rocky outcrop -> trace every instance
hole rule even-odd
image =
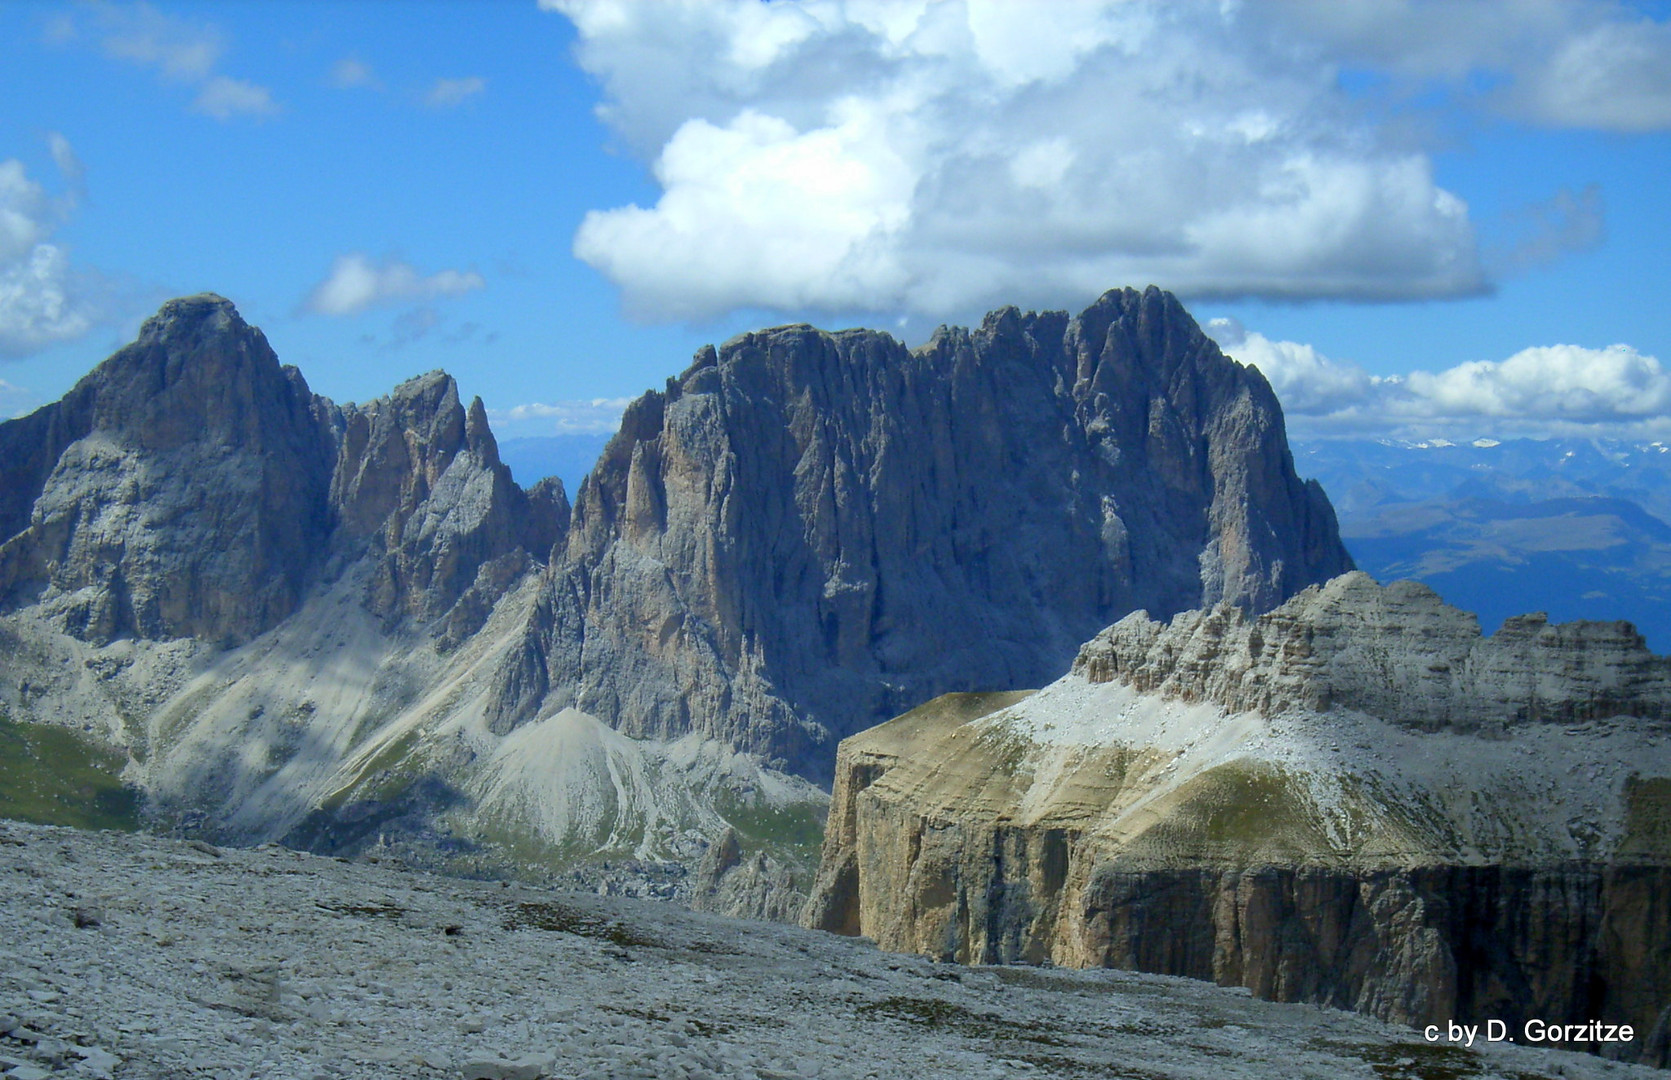
[[[1450,728],[1468,730],[1526,722],[1572,723],[1623,715],[1662,721],[1671,719],[1671,658],[1652,654],[1629,622],[1577,622],[1552,626],[1541,613],[1511,618],[1492,636],[1482,638],[1476,618],[1446,605],[1429,587],[1408,580],[1381,587],[1363,573],[1352,573],[1309,591],[1279,610],[1255,617],[1233,607],[1183,614],[1165,625],[1137,612],[1099,634],[1081,649],[1073,669],[1095,683],[1115,679],[1143,690],[1192,701],[1210,701],[1230,711],[1348,708],[1427,730]]]
[[[1225,358],[1168,293],[1113,291],[1081,315],[994,312],[978,330],[945,329],[915,352],[880,332],[778,327],[704,350],[680,378],[636,401],[571,508],[555,480],[523,492],[501,463],[480,402],[465,408],[450,377],[432,372],[367,405],[338,406],[313,394],[222,297],[174,300],[61,402],[0,428],[0,600],[43,604],[76,637],[246,641],[284,620],[316,583],[361,558],[373,559],[366,604],[383,620],[434,625],[448,648],[467,640],[514,581],[544,563],[547,579],[520,648],[505,658],[491,712],[499,732],[572,704],[636,737],[711,736],[810,775],[827,775],[835,739],[945,691],[1042,682],[1062,672],[1085,636],[1134,608],[1165,614],[1221,602],[1255,613],[1349,566],[1325,497],[1294,475],[1275,398],[1259,373]]]
[[[1406,582],[1384,588],[1350,574],[1254,618],[1227,607],[1158,624],[1135,614],[1088,643],[1071,675],[1021,700],[969,695],[940,699],[842,743],[822,864],[806,917],[810,926],[873,937],[884,947],[972,963],[1023,962],[1120,967],[1210,979],[1280,1000],[1320,1002],[1410,1024],[1540,1020],[1632,1024],[1636,1043],[1586,1048],[1661,1064],[1671,975],[1671,832],[1671,727],[1664,719],[1663,665],[1626,626],[1517,622],[1483,639],[1474,620]]]
[[[552,569],[552,627],[520,661],[557,693],[633,735],[665,737],[700,731],[812,775],[827,775],[833,741],[943,692],[1038,684],[1060,675],[1084,638],[1132,609],[1168,614],[1221,602],[1256,613],[1350,566],[1325,497],[1294,474],[1277,401],[1261,375],[1224,357],[1168,293],[1112,291],[1079,316],[996,311],[976,330],[945,328],[917,351],[873,330],[827,333],[796,325],[744,335],[700,354],[681,377],[635,403],[576,499],[563,562]]]
[[[764,850],[756,850],[745,857],[740,836],[735,828],[727,827],[712,844],[697,865],[685,901],[692,909],[740,918],[751,918],[793,923],[799,920],[806,900],[804,885],[798,888],[793,871]]]
[[[446,614],[471,588],[500,588],[517,551],[544,560],[565,524],[568,509],[560,487],[524,494],[500,463],[479,400],[467,412],[450,377],[437,373],[403,384],[391,397],[363,406],[340,407],[310,392],[298,370],[281,366],[260,331],[245,324],[229,301],[207,294],[168,302],[144,325],[137,340],[100,365],[59,402],[0,426],[0,596],[11,605],[39,602],[72,634],[87,640],[194,638],[225,645],[246,641],[291,615],[334,557],[357,558],[375,547],[382,563],[368,602],[388,618]]]
[[[407,615],[428,619],[449,611],[474,586],[485,592],[488,607],[508,583],[507,566],[526,569],[530,557],[545,561],[569,515],[560,480],[545,481],[530,493],[517,486],[501,462],[479,397],[465,410],[451,377],[435,372],[400,385],[390,397],[361,408],[349,406],[341,411],[342,436],[332,488],[333,503],[346,534],[374,537],[382,555],[371,601],[372,610],[392,619]],[[483,609],[468,622],[451,628],[454,633],[473,633],[487,613]]]

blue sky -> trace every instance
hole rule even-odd
[[[1272,0],[1264,4],[739,2],[27,3],[0,5],[0,412],[15,413],[57,398],[169,296],[210,289],[229,296],[321,394],[364,401],[412,374],[443,366],[490,405],[503,435],[607,426],[615,403],[677,374],[697,346],[770,322],[879,326],[919,343],[938,322],[969,322],[999,303],[1078,310],[1109,286],[1158,284],[1178,292],[1229,352],[1266,370],[1301,432],[1663,435],[1671,431],[1671,269],[1671,11],[1665,6],[1566,0]]]

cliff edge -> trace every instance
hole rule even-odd
[[[805,919],[813,927],[873,937],[884,947],[970,963],[1021,962],[1120,967],[1205,978],[1280,1000],[1315,1001],[1412,1024],[1537,1018],[1634,1024],[1637,1042],[1594,1049],[1664,1065],[1671,997],[1671,724],[1666,723],[1668,658],[1651,655],[1627,624],[1549,624],[1526,617],[1485,639],[1474,620],[1412,582],[1383,587],[1355,572],[1308,590],[1260,617],[1225,606],[1160,623],[1134,614],[1086,644],[1071,674],[1030,696],[947,696],[842,743],[820,874]]]

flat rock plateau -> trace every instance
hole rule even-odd
[[[1633,1025],[1637,1041],[1586,1048],[1662,1066],[1669,1062],[1671,965],[1671,659],[1651,654],[1628,623],[1549,624],[1540,616],[1517,617],[1486,638],[1475,620],[1414,581],[1382,586],[1354,571],[1255,617],[1226,606],[1161,622],[1133,614],[1086,643],[1072,673],[1035,693],[949,695],[843,742],[820,874],[806,915],[809,926],[872,937],[885,947],[945,960],[1109,966],[1212,980],[1276,1000],[1320,1002],[1415,1026],[1497,1018],[1514,1026],[1536,1017]]]
[[[1200,982],[1115,971],[954,967],[877,952],[868,943],[784,926],[691,913],[670,905],[417,874],[385,864],[308,855],[279,847],[233,850],[152,836],[0,822],[0,1070],[11,1077],[191,1078],[642,1078],[926,1078],[1075,1077],[1337,1080],[1535,1080],[1661,1076],[1656,1071],[1561,1051],[1503,1044],[1467,1049],[1426,1042],[1419,1034],[1332,1009],[1268,1003]]]

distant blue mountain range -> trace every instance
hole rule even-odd
[[[1381,581],[1412,577],[1432,586],[1451,603],[1476,613],[1488,633],[1510,615],[1543,610],[1555,621],[1586,619],[1631,621],[1657,652],[1671,651],[1671,471],[1671,445],[1656,443],[1526,439],[1498,442],[1484,439],[1465,444],[1437,441],[1414,443],[1363,440],[1291,441],[1298,473],[1320,480],[1339,514],[1342,536],[1358,565]]]

